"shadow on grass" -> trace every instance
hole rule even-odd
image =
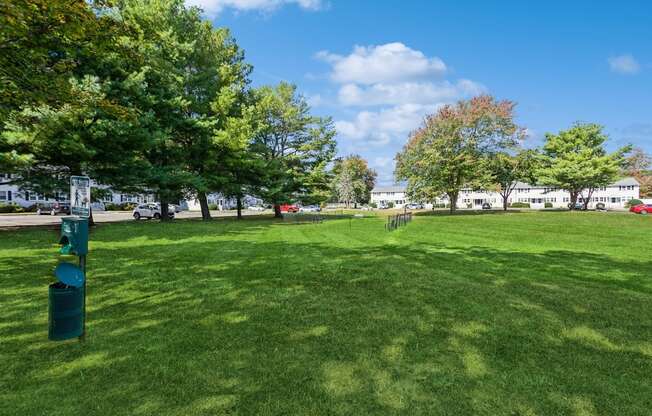
[[[89,266],[89,336],[86,344],[45,342],[45,309],[42,280],[30,278],[35,269],[49,268],[50,261],[29,264],[4,260],[0,266],[13,274],[3,280],[2,305],[7,305],[0,330],[5,370],[2,376],[2,402],[18,414],[46,413],[75,414],[440,414],[643,414],[649,409],[652,386],[646,381],[652,369],[652,327],[641,324],[641,317],[649,316],[652,267],[650,259],[631,262],[581,252],[553,251],[534,253],[495,250],[484,247],[459,247],[442,243],[395,245],[375,236],[351,235],[367,243],[357,246],[347,244],[323,224],[289,228],[269,220],[243,223],[201,224],[186,222],[153,227],[139,224],[112,227],[110,233],[97,232]],[[298,228],[315,242],[302,242]],[[616,381],[613,374],[628,374]]]

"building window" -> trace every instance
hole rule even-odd
[[[5,201],[9,200],[7,198],[7,192],[5,191],[0,191],[0,201]]]

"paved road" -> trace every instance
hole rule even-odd
[[[15,227],[38,226],[57,225],[61,223],[61,215],[56,216],[29,214],[21,215],[0,215],[0,228]],[[94,212],[94,221],[100,223],[105,222],[134,221],[131,211],[106,211],[104,212]],[[186,211],[176,214],[176,218],[182,219],[187,218],[200,218],[202,214],[198,211]],[[235,211],[211,211],[212,217],[227,217],[236,215]],[[243,215],[260,215],[262,212],[250,211],[244,210]]]

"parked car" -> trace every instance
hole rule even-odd
[[[491,204],[487,202],[486,202],[482,204],[482,210],[491,210],[492,208]]]
[[[639,214],[646,215],[649,213],[652,214],[652,204],[639,204],[631,207],[628,211]]]
[[[320,212],[321,210],[321,208],[319,206],[315,205],[307,205],[309,206],[304,206],[300,208],[300,212]]]
[[[423,205],[421,204],[415,203],[411,203],[404,206],[408,209],[415,210],[419,209],[423,209]]]
[[[47,215],[51,215],[53,216],[59,214],[70,214],[70,203],[54,202],[47,202],[45,203],[38,203],[36,212],[38,216],[43,214]]]
[[[161,219],[161,212],[160,205],[152,203],[148,204],[141,204],[137,206],[133,211],[133,216],[135,220],[139,220],[142,218],[153,219]],[[169,218],[174,218],[175,214],[173,209],[169,209],[168,214]]]
[[[263,206],[250,206],[249,205],[248,210],[255,211],[264,211],[266,208]]]
[[[299,207],[295,206],[297,205],[287,204],[281,204],[280,207],[281,212],[294,213],[300,212],[299,211]]]

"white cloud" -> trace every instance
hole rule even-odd
[[[391,142],[394,138],[403,138],[420,124],[425,114],[436,110],[436,107],[417,104],[404,104],[378,111],[360,111],[352,121],[345,121],[341,120],[335,122],[335,126],[338,132],[342,137],[356,141],[362,141],[374,146],[381,146],[386,145]]]
[[[640,70],[640,65],[636,59],[632,55],[626,54],[609,58],[608,61],[611,71],[622,74],[630,75],[638,73]]]
[[[377,173],[377,181],[376,181],[378,185],[390,185],[394,183],[394,176],[393,174],[395,166],[395,162],[392,157],[378,156],[370,159],[369,163],[371,168],[373,168]]]
[[[427,82],[408,82],[388,84],[384,83],[379,83],[368,86],[360,86],[351,83],[343,85],[340,89],[338,95],[341,104],[353,106],[396,105],[413,103],[418,104],[428,104],[453,101],[463,97],[475,96],[486,91],[484,86],[473,81],[462,79],[453,84],[449,81]]]
[[[305,98],[309,106],[315,108],[313,107],[318,107],[324,104],[324,98],[319,94],[316,94],[312,95],[307,95]]]
[[[325,3],[321,0],[186,0],[186,4],[190,6],[199,6],[209,15],[216,15],[225,9],[229,8],[238,11],[258,11],[269,12],[288,4],[294,4],[305,10],[319,10],[325,7]]]
[[[318,52],[316,57],[332,65],[331,79],[339,83],[356,83],[368,85],[370,84],[408,81],[443,75],[446,71],[446,66],[440,58],[436,57],[428,58],[420,51],[414,50],[399,42],[375,46],[355,46],[351,54],[344,56],[324,51]]]
[[[330,65],[329,77],[339,88],[336,101],[343,107],[357,107],[360,111],[345,119],[339,119],[335,123],[341,148],[348,152],[374,154],[378,156],[370,162],[382,175],[378,178],[383,182],[392,182],[393,158],[389,157],[404,143],[410,132],[421,124],[424,116],[435,112],[443,105],[488,92],[487,88],[481,84],[468,79],[449,80],[444,78],[447,72],[447,65],[439,57],[430,57],[399,42],[380,45],[356,46],[349,55],[341,55],[325,51],[319,52],[316,57]]]

